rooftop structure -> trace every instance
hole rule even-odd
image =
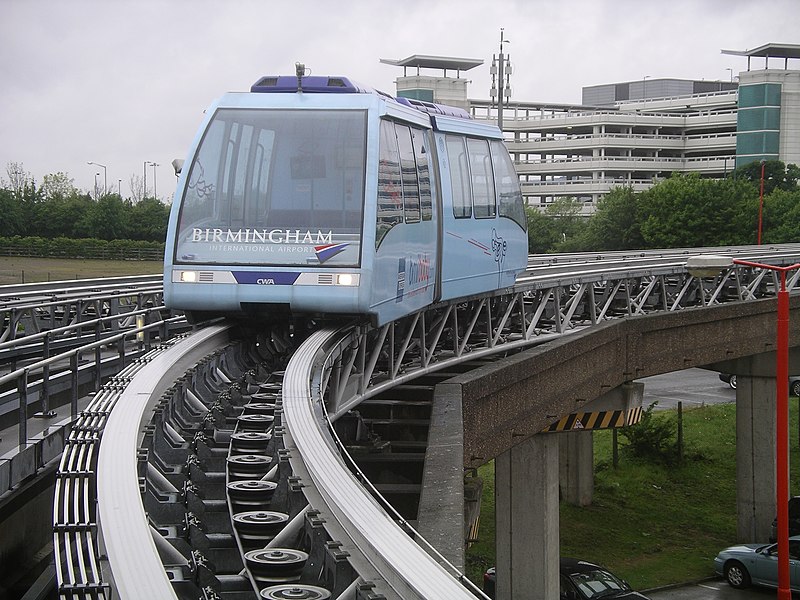
[[[742,56],[746,56],[748,60],[747,63],[747,70],[751,70],[751,57],[761,57],[765,58],[765,69],[768,68],[770,58],[784,58],[784,69],[788,69],[788,59],[800,59],[800,45],[794,44],[783,44],[769,43],[750,50],[720,50],[724,54]]]
[[[483,59],[477,59],[433,56],[427,55],[413,55],[401,60],[391,59],[379,59],[382,63],[403,67],[403,76],[398,78],[395,82],[398,96],[413,99],[450,105],[469,110],[469,103],[467,95],[467,87],[469,80],[461,78],[461,73],[483,64]],[[432,69],[441,71],[441,74],[423,74],[420,69]],[[417,70],[415,74],[408,75],[409,68]],[[448,71],[455,72],[455,77],[449,76]]]

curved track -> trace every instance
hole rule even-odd
[[[408,535],[353,475],[342,459],[329,433],[319,382],[321,373],[314,371],[325,360],[325,350],[335,345],[348,332],[334,329],[322,329],[312,334],[293,355],[286,372],[283,393],[283,407],[287,436],[285,440],[293,470],[306,473],[325,506],[315,506],[324,516],[332,514],[358,552],[351,552],[355,564],[366,562],[380,574],[385,585],[379,585],[377,591],[387,596],[407,599],[426,598],[470,599],[475,597],[458,580],[452,569],[448,572]]]

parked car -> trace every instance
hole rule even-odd
[[[572,558],[560,558],[560,600],[596,600],[600,598],[618,600],[649,600],[646,596],[632,589],[629,584],[597,564]],[[484,574],[483,592],[491,598],[495,598],[495,592],[496,572],[495,567],[491,567]]]
[[[721,551],[714,560],[715,572],[726,579],[733,588],[742,588],[755,585],[777,588],[778,578],[777,544],[742,544],[730,547]],[[789,540],[789,556],[791,561],[800,560],[800,536],[791,536]],[[790,585],[793,591],[800,591],[800,572],[792,567]]]
[[[800,396],[800,377],[790,376],[789,379],[789,391],[792,396]],[[719,373],[719,379],[728,384],[731,388],[736,389],[737,385],[737,377],[735,374]]]
[[[788,503],[788,530],[789,536],[793,536],[800,535],[800,496],[791,497]],[[777,541],[777,516],[772,523],[771,532],[769,540],[772,544]]]

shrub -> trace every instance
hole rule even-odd
[[[620,435],[628,442],[623,448],[634,457],[661,462],[673,462],[677,457],[676,437],[677,425],[675,421],[670,415],[664,414],[654,415],[654,409],[657,403],[653,402],[644,410],[640,422],[635,425],[620,429]]]

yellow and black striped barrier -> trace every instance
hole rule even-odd
[[[572,413],[563,417],[543,430],[543,432],[556,432],[618,428],[635,424],[640,421],[643,409],[639,406],[625,410],[616,410]]]

